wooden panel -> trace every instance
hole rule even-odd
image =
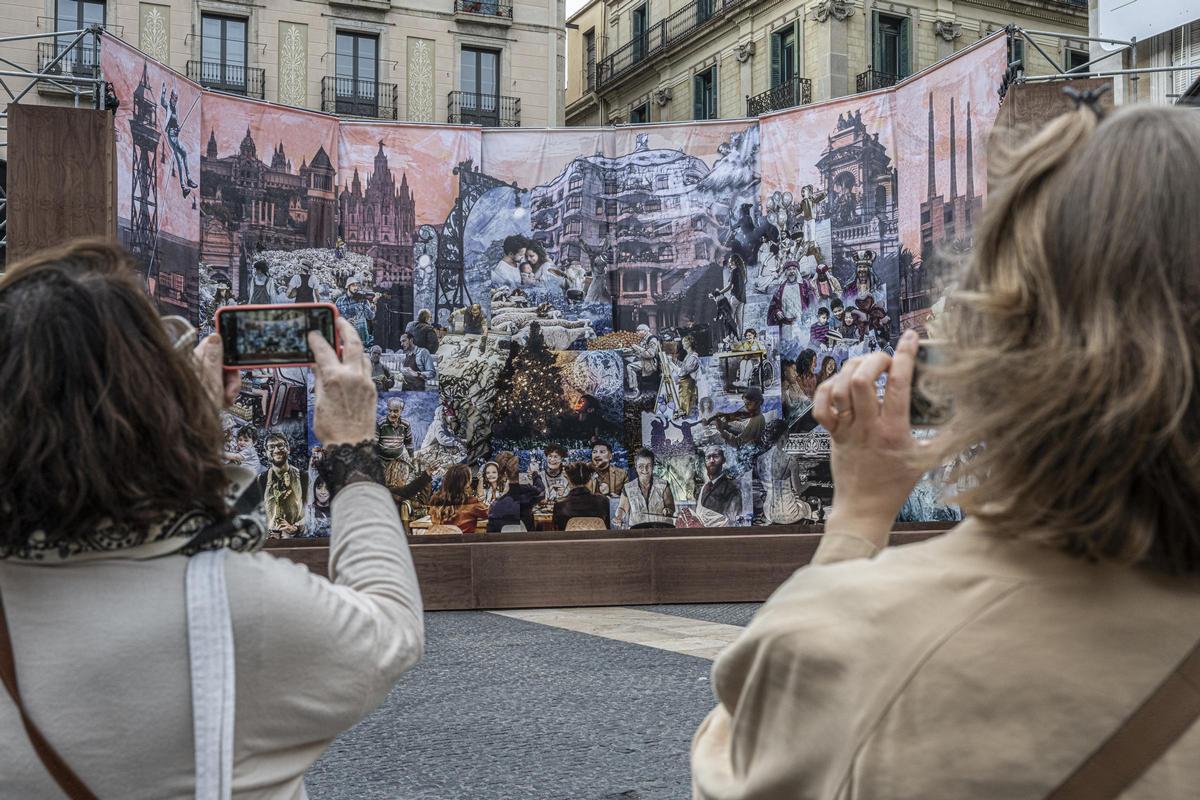
[[[820,539],[818,534],[789,535],[709,537],[701,539],[653,539],[655,603],[749,602],[764,600],[797,569],[810,561]]]
[[[73,238],[85,236],[115,236],[114,152],[112,115],[104,111],[12,103],[8,108],[8,155],[7,258],[9,262]]]
[[[652,590],[651,540],[641,539],[471,544],[476,599],[480,608],[505,608],[643,604],[654,602]]]
[[[1074,101],[1062,91],[1066,86],[1078,91],[1096,91],[1108,85],[1109,89],[1101,98],[1101,107],[1107,112],[1114,108],[1111,78],[1090,78],[1039,83],[1019,84],[1009,87],[989,140],[989,150],[998,146],[1002,149],[1018,146],[1029,138],[1031,131],[1035,132],[1057,116],[1076,107]]]
[[[443,543],[414,542],[411,549],[426,610],[485,609],[706,602],[755,602],[764,600],[797,569],[809,563],[820,539],[820,533],[771,533],[769,529],[755,529],[751,532],[726,535],[644,537],[639,534],[604,539],[582,538],[501,542],[491,541]],[[315,573],[326,575],[328,547],[307,545],[269,547],[270,553],[305,564]],[[939,535],[944,529],[914,530],[907,526],[891,534],[892,547]]]
[[[425,610],[448,610],[477,608],[472,576],[472,554],[470,545],[452,544],[415,547],[411,549]]]

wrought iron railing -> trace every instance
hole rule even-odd
[[[264,99],[264,69],[216,61],[188,61],[187,66],[187,76],[207,88],[260,99]]]
[[[497,17],[509,20],[513,20],[513,0],[455,0],[454,5],[455,13],[477,14],[482,16]]]
[[[596,80],[599,87],[621,76],[646,59],[683,42],[713,22],[726,10],[752,2],[752,0],[694,0],[633,38],[598,63]]]
[[[448,97],[448,123],[456,124],[480,125],[486,127],[520,127],[520,98],[461,91],[451,91]]]
[[[70,75],[82,78],[94,78],[100,75],[100,50],[98,41],[86,41],[93,36],[89,33],[84,41],[80,41],[72,50],[70,41],[44,41],[38,43],[38,72],[56,75]],[[47,66],[64,53],[64,57],[52,66]],[[76,38],[73,36],[61,38]]]
[[[896,75],[891,73],[887,73],[877,70],[872,67],[868,67],[866,71],[857,75],[856,80],[856,92],[864,92],[891,87],[895,85],[900,78]]]
[[[812,85],[809,79],[797,76],[767,91],[755,96],[747,98],[747,116],[758,116],[762,114],[808,104],[812,101]]]
[[[398,92],[395,84],[343,77],[327,76],[322,79],[322,111],[339,115],[397,120]]]

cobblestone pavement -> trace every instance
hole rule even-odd
[[[426,615],[427,649],[424,661],[404,677],[380,708],[337,740],[306,775],[310,800],[684,800],[690,796],[688,753],[692,733],[714,703],[709,682],[710,660],[482,612],[434,612]],[[671,606],[638,608],[728,624],[749,618],[757,604],[742,606]]]

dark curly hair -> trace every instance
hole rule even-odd
[[[124,250],[105,240],[80,240],[13,263],[0,283],[0,435],[0,558],[20,548],[35,532],[42,531],[49,543],[65,542],[84,535],[105,521],[142,531],[173,513],[197,508],[219,519],[225,516],[222,432],[217,408],[196,377],[190,352],[176,351],[139,279],[137,267]]]

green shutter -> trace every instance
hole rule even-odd
[[[912,74],[913,70],[911,62],[911,21],[909,17],[905,17],[902,21],[900,33],[899,52],[900,72],[898,77],[902,78]]]
[[[870,66],[877,70],[883,69],[882,38],[879,23],[880,22],[878,12],[872,12],[872,62]]]
[[[700,74],[693,76],[693,119],[698,120],[704,119],[704,100],[703,85]]]
[[[770,71],[770,88],[778,87],[782,81],[782,38],[779,31],[771,34]]]
[[[802,31],[799,18],[793,22],[793,75],[796,77],[803,77],[801,55],[801,41]]]

